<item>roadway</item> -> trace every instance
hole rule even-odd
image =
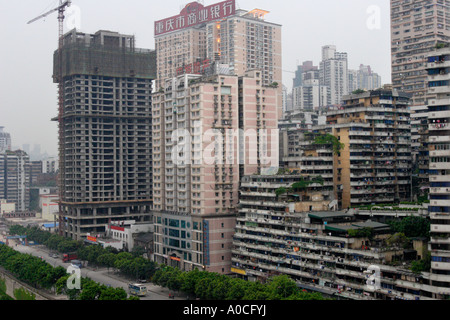
[[[113,271],[106,268],[93,268],[88,266],[81,268],[81,276],[92,279],[93,281],[116,288],[122,287],[128,293],[128,283],[133,282],[132,280],[126,279]],[[50,256],[50,251],[44,246],[39,245],[37,246],[25,246],[19,243],[19,241],[13,240],[9,240],[9,246],[19,252],[33,255],[41,258],[54,267],[60,266],[66,269],[70,266],[70,263],[63,263],[61,257],[61,253],[57,259]],[[141,300],[169,300],[169,290],[149,283],[145,283],[148,292],[146,297],[140,297]],[[186,297],[182,296],[176,296],[174,300],[186,300]]]

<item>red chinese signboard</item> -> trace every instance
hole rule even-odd
[[[200,62],[201,61],[199,61],[177,68],[176,73],[177,76],[185,74],[204,74],[206,69],[210,67],[210,59],[206,59]]]
[[[197,2],[188,3],[185,8],[181,11],[179,15],[161,20],[155,22],[155,36],[156,36],[190,27],[204,23],[220,20],[233,15],[236,13],[236,9],[235,0],[229,0],[205,7],[201,4]]]
[[[124,231],[125,229],[126,228],[115,226],[110,226],[110,228],[111,230]]]
[[[96,237],[88,236],[87,235],[87,240],[94,242],[97,242],[97,238]]]

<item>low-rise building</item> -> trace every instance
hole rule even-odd
[[[59,199],[59,195],[55,194],[40,194],[39,197],[39,206],[41,210],[42,215],[41,216],[42,219],[48,221],[55,221],[59,220],[58,216],[59,212],[59,205],[58,203]]]
[[[1,201],[0,199],[0,216],[1,218],[3,214],[7,213],[11,213],[15,212],[15,203],[11,202],[9,202],[6,200],[2,199]]]
[[[143,234],[153,234],[154,228],[153,224],[147,223],[137,223],[134,221],[125,221],[121,222],[116,222],[107,226],[107,237],[117,241],[121,241],[123,244],[122,248],[131,252],[135,246],[135,239],[139,236]]]

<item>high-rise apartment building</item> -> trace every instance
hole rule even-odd
[[[371,67],[372,66],[361,64],[357,72],[358,72],[358,79],[357,77],[358,85],[358,89],[371,90],[375,90],[381,88],[382,84],[381,80],[381,76],[373,71]],[[353,91],[349,91],[350,94]]]
[[[329,99],[327,105],[338,105],[342,103],[342,97],[348,93],[349,84],[348,83],[348,62],[347,53],[339,52],[336,51],[336,46],[332,45],[322,46],[322,60],[319,67],[320,73],[320,84],[329,87]]]
[[[352,95],[344,96],[341,110],[327,112],[327,126],[332,128],[332,135],[337,138],[336,143],[342,144],[340,150],[335,148],[334,171],[334,181],[336,192],[336,198],[339,202],[339,206],[344,209],[352,206],[376,203],[395,203],[401,201],[409,201],[411,197],[411,132],[409,102],[409,96],[389,87]]]
[[[205,7],[198,2],[193,2],[186,5],[179,15],[155,22],[155,39],[157,55],[157,89],[161,86],[164,80],[172,78],[182,74],[213,74],[216,70],[223,68],[231,75],[243,76],[249,70],[261,70],[263,85],[277,84],[278,90],[279,115],[281,118],[282,108],[282,64],[281,25],[269,22],[264,19],[268,11],[257,9],[249,11],[236,8],[235,0],[228,0]]]
[[[42,161],[42,173],[54,173],[58,172],[59,168],[59,162],[57,157],[49,157],[51,158],[47,158]]]
[[[294,80],[294,86],[292,90],[293,104],[292,110],[295,111],[304,110],[302,111],[317,109],[328,105],[330,92],[329,88],[321,83],[320,78],[320,73],[317,66],[313,66],[312,61],[306,61],[300,66],[298,66]]]
[[[295,72],[295,76],[293,80],[293,88],[297,87],[302,85],[303,81],[303,74],[310,71],[317,71],[318,73],[318,67],[313,65],[313,61],[304,61],[302,64],[297,66],[297,70]]]
[[[427,105],[427,73],[425,69],[426,65],[426,58],[429,53],[435,50],[438,44],[447,43],[450,41],[450,22],[449,18],[450,10],[450,1],[446,0],[414,0],[410,1],[396,0],[390,0],[391,14],[391,44],[392,66],[392,82],[394,88],[408,93],[412,94],[412,105]]]
[[[31,171],[31,175],[30,184],[33,185],[37,183],[39,175],[41,175],[43,172],[43,165],[42,161],[31,161],[30,163]]]
[[[185,70],[186,66],[190,66],[190,72],[195,73],[202,72],[206,65],[209,66],[209,61],[206,60],[206,29],[199,26],[183,29],[179,31],[170,33],[166,35],[155,36],[155,46],[157,53],[157,77],[156,88],[159,89],[163,84],[164,79],[169,79],[175,77],[180,74]],[[191,67],[195,65],[195,69]]]
[[[350,94],[356,90],[374,90],[380,88],[382,84],[381,81],[381,77],[376,73],[372,70],[370,66],[361,64],[358,70],[348,70],[349,84],[348,93]]]
[[[348,88],[349,94],[355,91],[356,90],[361,89],[359,88],[358,75],[358,71],[349,69],[348,72]]]
[[[59,154],[60,159],[61,217],[65,220],[63,234],[78,240],[83,239],[88,235],[94,236],[104,234],[109,223],[119,220],[150,221],[152,198],[152,164],[151,127],[152,119],[151,100],[152,82],[155,78],[155,51],[135,48],[135,37],[108,31],[99,31],[94,34],[86,34],[73,30],[64,35],[64,44],[62,50],[62,73],[64,96],[64,108],[60,124],[62,131]],[[59,79],[58,51],[55,51],[54,79]]]
[[[281,25],[269,22],[265,20],[265,15],[270,12],[258,9],[249,11],[243,10],[237,10],[235,15],[229,17],[220,22],[207,24],[207,54],[210,59],[214,59],[218,62],[229,66],[231,74],[244,75],[247,70],[260,70],[262,77],[262,84],[267,86],[277,82],[278,88],[279,101],[281,104],[282,63]]]
[[[283,168],[292,171],[296,171],[296,173],[301,174],[304,178],[308,177],[311,179],[321,176],[321,191],[327,191],[334,190],[333,184],[334,180],[333,177],[334,168],[333,164],[334,160],[333,147],[332,143],[320,144],[315,144],[316,138],[325,134],[325,131],[318,131],[314,132],[310,129],[306,130],[302,129],[293,129],[286,132],[287,136],[286,151],[282,152]],[[334,195],[332,191],[327,199],[334,200]],[[282,130],[279,136],[283,136],[284,130]]]
[[[277,96],[275,88],[263,86],[261,70],[248,72],[245,76],[225,75],[218,74],[206,77],[188,74],[165,80],[162,88],[153,95],[153,200],[155,231],[155,258],[157,262],[176,266],[184,270],[196,268],[223,273],[230,273],[231,246],[234,230],[238,198],[239,181],[242,176],[262,172],[265,167],[278,166],[278,137],[273,130],[277,130]]]
[[[11,137],[9,133],[3,131],[4,129],[5,128],[0,126],[0,154],[5,152],[7,150],[11,150]]]
[[[11,203],[15,203],[16,212],[24,212],[29,210],[30,200],[30,190],[31,168],[29,156],[23,150],[12,151],[7,151],[0,155],[0,199],[4,199]]]
[[[449,100],[450,92],[450,75],[449,71],[450,65],[450,49],[447,47],[429,55],[427,65],[429,94],[434,95],[434,99],[428,99],[429,158],[429,167],[430,197],[429,211],[431,222],[430,230],[431,268],[430,278],[432,285],[441,287],[434,292],[436,298],[448,299],[450,292],[450,189],[450,104]]]
[[[327,86],[321,85],[319,79],[304,79],[302,85],[297,87],[294,87],[292,91],[293,95],[293,110],[307,110],[312,111],[328,105],[329,89]]]

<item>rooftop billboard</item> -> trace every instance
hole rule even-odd
[[[201,4],[197,2],[192,2],[186,5],[179,15],[164,19],[155,22],[155,36],[159,36],[171,32],[180,30],[213,21],[217,21],[233,15],[236,13],[236,7],[235,0],[228,0],[205,7]]]

